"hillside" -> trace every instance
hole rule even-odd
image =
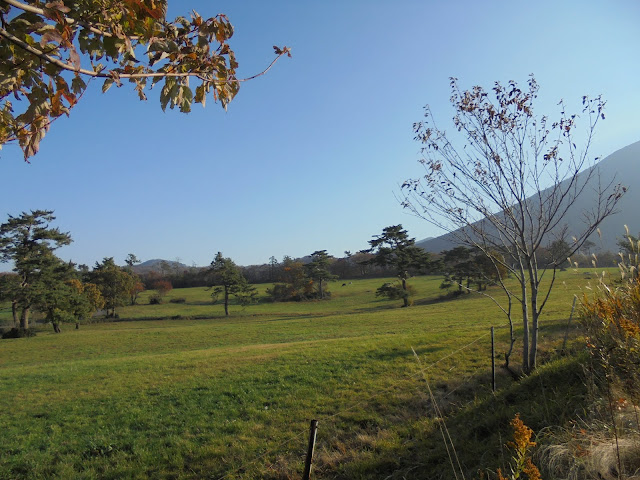
[[[171,261],[160,259],[151,259],[134,266],[133,269],[135,273],[140,274],[145,274],[151,272],[156,272],[161,273],[165,270],[174,271],[181,271],[185,270],[189,268],[188,266],[177,261]]]
[[[599,173],[571,208],[565,220],[569,232],[576,232],[581,229],[583,214],[595,201],[596,197],[597,181],[604,185],[611,183],[620,183],[628,188],[617,207],[617,213],[604,220],[600,226],[601,236],[594,235],[589,239],[594,242],[596,251],[617,251],[616,241],[624,234],[624,225],[628,226],[632,234],[637,234],[640,230],[640,211],[637,207],[640,203],[640,170],[637,163],[640,158],[640,140],[613,153],[602,160],[594,167]],[[452,248],[456,244],[454,234],[446,234],[439,237],[421,240],[415,244],[428,251],[436,253]],[[579,175],[586,175],[586,171]]]

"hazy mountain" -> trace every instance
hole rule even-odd
[[[171,261],[159,259],[152,259],[133,266],[133,271],[139,274],[143,274],[153,272],[163,273],[163,270],[168,268],[169,271],[173,272],[177,271],[181,272],[185,270],[190,268],[186,265],[176,261]]]
[[[596,244],[595,250],[616,252],[618,248],[616,244],[618,238],[623,237],[625,224],[629,227],[630,233],[637,235],[640,230],[640,141],[621,149],[606,157],[593,167],[599,170],[599,177],[602,185],[606,185],[612,181],[619,183],[627,187],[627,191],[618,204],[616,210],[618,212],[604,220],[600,226],[601,236],[595,234],[589,239]],[[588,186],[567,214],[565,220],[569,232],[582,230],[583,226],[582,222],[583,212],[595,204],[596,193],[594,184],[590,187]],[[450,249],[456,245],[455,239],[451,233],[438,237],[419,241],[415,243],[428,251],[436,253]],[[595,181],[599,180],[596,174]]]

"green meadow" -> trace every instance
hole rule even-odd
[[[503,446],[509,437],[509,421],[517,411],[535,431],[567,421],[580,408],[586,394],[576,355],[558,358],[574,294],[581,294],[594,278],[584,270],[561,272],[540,325],[542,367],[533,375],[518,382],[498,368],[498,392],[491,394],[490,326],[496,327],[496,355],[502,359],[509,336],[504,317],[489,298],[475,294],[443,299],[439,277],[418,277],[411,280],[417,291],[413,307],[399,308],[400,302],[375,298],[375,291],[384,279],[331,283],[331,300],[294,303],[261,303],[246,307],[231,305],[231,315],[225,318],[222,304],[211,304],[210,292],[202,288],[171,290],[163,305],[148,305],[144,293],[136,306],[119,308],[119,321],[62,326],[62,333],[54,334],[50,326],[39,326],[36,338],[0,340],[0,478],[122,479],[127,478],[293,479],[302,477],[310,419],[319,420],[312,478],[449,478],[453,475],[428,388],[444,414],[466,478],[475,478],[479,469],[494,469],[504,464]],[[511,364],[519,365],[521,342],[517,340]],[[571,327],[572,346],[580,352],[577,330]],[[185,298],[185,303],[169,303],[171,298]],[[500,297],[500,290],[490,288],[487,293]]]

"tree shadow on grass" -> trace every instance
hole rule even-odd
[[[412,359],[414,355],[411,347],[399,348],[401,347],[392,347],[387,349],[370,352],[367,356],[373,359],[385,361],[391,361],[400,358],[407,358]],[[448,351],[447,347],[429,346],[424,346],[420,347],[415,347],[415,351],[419,356],[423,356],[435,354],[438,352]]]

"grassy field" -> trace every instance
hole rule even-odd
[[[362,280],[343,287],[333,282],[331,300],[300,303],[261,303],[250,307],[231,306],[231,315],[224,318],[222,304],[212,305],[205,289],[174,289],[167,298],[186,298],[185,304],[141,305],[119,309],[120,321],[82,325],[78,331],[67,324],[60,335],[43,329],[35,338],[0,341],[0,478],[257,478],[284,479],[301,477],[310,419],[319,419],[314,478],[449,478],[452,474],[427,392],[426,378],[449,419],[466,474],[501,465],[500,450],[506,439],[509,420],[517,410],[536,429],[574,414],[584,393],[572,359],[561,361],[521,382],[516,393],[511,377],[500,372],[498,395],[490,394],[490,326],[497,326],[498,353],[506,348],[507,332],[504,318],[489,299],[473,294],[454,300],[441,300],[440,277],[421,277],[411,280],[418,292],[414,307],[399,309],[399,302],[376,299],[374,293],[383,280]],[[541,321],[542,359],[551,358],[564,331],[573,298],[590,280],[584,271],[563,272]],[[539,406],[528,405],[526,397],[540,391],[540,382],[549,382]],[[513,360],[517,365],[520,345],[518,341]]]

